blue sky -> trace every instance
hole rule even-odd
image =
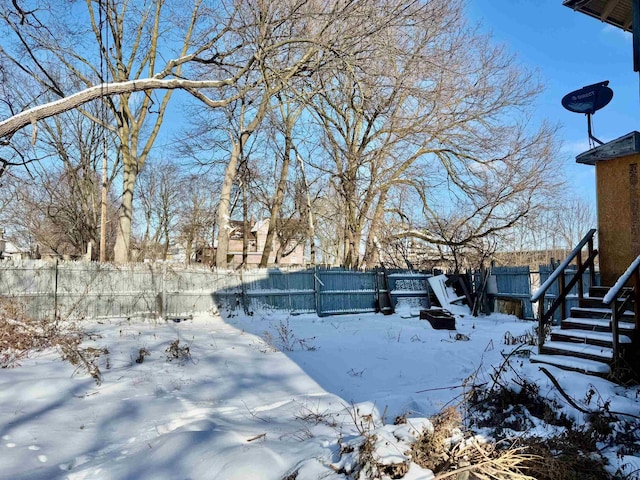
[[[528,68],[537,70],[545,90],[536,102],[535,120],[548,119],[561,125],[560,135],[563,145],[560,162],[564,165],[572,187],[578,194],[595,202],[595,182],[594,167],[575,164],[575,156],[588,149],[586,116],[565,110],[561,105],[561,99],[566,93],[600,81],[609,80],[614,96],[610,104],[593,116],[593,135],[604,142],[610,141],[634,130],[640,130],[640,78],[633,70],[631,34],[563,6],[561,0],[468,0],[467,12],[471,22],[479,22],[481,30],[492,34],[495,41],[506,45],[509,51],[517,55],[519,62]]]

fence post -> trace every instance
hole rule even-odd
[[[244,280],[244,274],[243,276],[244,269],[242,266],[240,269],[241,295],[241,300],[243,311],[244,313],[248,315],[249,314],[248,301],[246,291],[246,286]]]
[[[320,317],[320,306],[319,297],[320,293],[319,290],[318,273],[318,269],[317,265],[314,265],[313,277],[314,279],[314,298],[316,310],[316,314]]]
[[[373,274],[374,272],[374,278],[375,300],[375,313],[380,313],[381,309],[380,304],[381,306],[380,297],[380,276],[379,267],[374,267]]]
[[[54,269],[54,321],[57,322],[58,318],[58,259],[55,260]]]
[[[162,275],[162,289],[161,310],[160,314],[161,318],[166,320],[167,316],[167,307],[166,284],[166,262],[163,262]]]

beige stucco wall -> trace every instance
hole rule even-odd
[[[601,281],[603,285],[611,286],[640,253],[640,192],[639,177],[640,153],[596,163],[596,184],[598,211],[598,223]]]

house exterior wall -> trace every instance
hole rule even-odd
[[[259,265],[266,242],[266,238],[268,230],[268,222],[264,221],[259,221],[251,232],[255,235],[255,240],[250,240],[249,250],[247,260],[247,266],[255,266]],[[240,265],[242,262],[242,239],[231,239],[229,243],[229,253],[228,257],[230,265]],[[298,246],[291,254],[280,259],[279,266],[296,265],[305,265],[304,254],[304,246]],[[269,265],[275,265],[275,254],[280,244],[274,238],[273,247],[268,262]]]
[[[630,264],[640,253],[640,193],[639,174],[640,154],[633,154],[596,163],[596,183],[600,261],[601,276],[603,285],[613,285]]]

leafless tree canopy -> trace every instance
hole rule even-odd
[[[108,160],[108,183],[117,199],[114,257],[119,263],[131,259],[132,243],[156,258],[167,258],[170,243],[184,242],[190,259],[195,244],[217,246],[216,265],[227,266],[231,218],[269,218],[267,245],[260,263],[265,266],[273,249],[277,259],[288,255],[298,244],[306,244],[316,262],[368,268],[383,262],[410,264],[424,245],[456,260],[473,252],[481,261],[502,244],[508,231],[527,222],[553,196],[562,180],[556,167],[555,126],[531,124],[528,114],[542,86],[514,57],[466,22],[463,0],[325,0],[194,0],[187,6],[179,0],[76,0],[72,1],[18,0],[0,5],[2,43],[0,51],[0,178],[10,170],[44,185],[40,172],[58,172],[64,164],[64,182],[78,183],[81,173],[65,166],[82,164],[63,112],[96,131],[88,147]],[[73,197],[77,210],[94,215],[83,203],[94,186]],[[101,183],[99,161],[85,171],[95,187]],[[99,225],[92,220],[80,237],[95,240]],[[162,131],[171,129],[170,151],[157,145]],[[53,192],[36,201],[63,207]],[[189,113],[186,122],[176,125],[171,112]],[[220,180],[215,183],[195,181],[205,173]]]

